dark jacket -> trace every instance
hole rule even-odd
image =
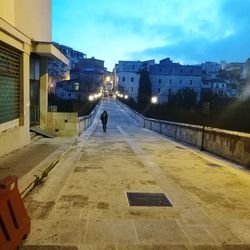
[[[100,120],[101,118],[102,123],[107,123],[108,119],[108,115],[106,111],[105,110],[102,114]]]

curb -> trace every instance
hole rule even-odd
[[[24,198],[35,186],[39,184],[58,163],[64,156],[64,155],[70,151],[73,146],[77,143],[77,139],[75,139],[75,140],[72,144],[67,147],[63,146],[61,147],[36,166],[24,176],[23,177],[19,179],[18,186],[21,197]]]

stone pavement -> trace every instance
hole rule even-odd
[[[4,178],[9,175],[14,175],[18,176],[19,180],[18,186],[20,191],[23,195],[27,193],[36,179],[41,177],[44,172],[49,168],[53,167],[59,160],[63,155],[74,143],[77,138],[70,138],[42,138],[37,141],[33,142],[26,146],[5,155],[0,158],[0,180]]]
[[[211,157],[170,140],[163,136],[137,126],[135,122],[114,102],[105,102],[101,104],[101,111],[107,109],[109,118],[106,134],[102,132],[102,127],[98,116],[91,127],[81,135],[76,144],[71,148],[51,171],[45,181],[35,188],[25,199],[25,204],[32,221],[30,234],[24,243],[23,250],[46,250],[121,249],[204,249],[229,249],[233,250],[250,249],[250,179],[249,172],[232,167],[227,163]],[[126,192],[165,193],[174,207],[138,206],[129,206]]]

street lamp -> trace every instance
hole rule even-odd
[[[81,85],[77,82],[75,82],[74,81],[73,86],[74,91],[78,91],[80,86]]]
[[[78,105],[76,99],[77,101],[78,97],[77,93],[76,93],[75,94],[74,100],[76,101],[73,101],[73,111],[77,110],[76,111],[78,114]],[[76,92],[77,92],[79,91],[80,85],[78,82],[74,82],[73,85],[73,90]]]
[[[158,103],[158,97],[154,96],[151,98],[151,103],[154,104]]]
[[[94,96],[92,95],[91,94],[88,98],[89,101],[93,101],[94,100]]]

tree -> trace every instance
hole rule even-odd
[[[195,107],[196,105],[196,99],[197,95],[195,91],[192,89],[187,88],[183,89],[179,89],[174,95],[170,96],[169,100],[169,104],[176,106],[183,107]]]
[[[151,83],[148,71],[144,69],[141,71],[140,72],[140,76],[138,92],[138,104],[144,107],[145,107],[150,103],[151,95]]]

